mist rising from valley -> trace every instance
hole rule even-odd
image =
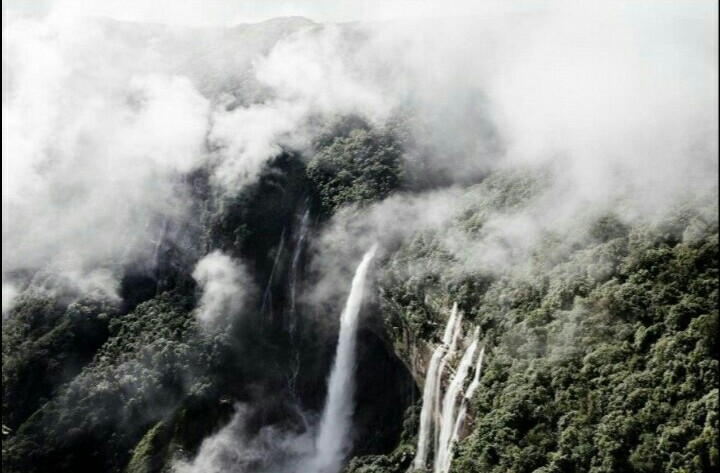
[[[3,355],[3,465],[3,471],[273,472],[521,471],[651,471],[695,465],[701,472],[716,466],[717,407],[709,401],[717,363],[709,328],[716,327],[717,272],[718,132],[718,13],[710,2],[546,4],[472,9],[471,15],[336,23],[295,16],[223,27],[132,22],[88,16],[57,1],[42,15],[3,9]],[[658,389],[666,389],[663,408],[652,405]],[[617,434],[627,454],[608,448]],[[632,418],[632,427],[610,425]]]

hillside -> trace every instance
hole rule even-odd
[[[13,174],[3,194],[3,443],[2,472],[230,473],[581,472],[711,472],[720,469],[718,418],[718,183],[716,94],[706,86],[717,79],[717,58],[706,61],[713,21],[671,12],[657,25],[630,9],[625,23],[610,15],[612,30],[581,13],[582,32],[562,16],[521,16],[499,28],[488,19],[332,24],[291,17],[227,28],[189,28],[98,19],[3,18],[3,134],[3,170]],[[687,55],[667,62],[664,43]],[[599,83],[592,80],[598,62],[609,68]],[[596,52],[594,60],[576,52],[575,44]],[[558,34],[538,43],[536,32]],[[697,75],[680,74],[689,63]]]

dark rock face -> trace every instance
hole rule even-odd
[[[403,428],[403,422],[406,411],[418,397],[417,387],[411,375],[402,362],[376,331],[365,329],[359,332],[358,366],[356,374],[357,384],[354,424],[356,430],[354,456],[376,454],[392,451],[398,444]]]

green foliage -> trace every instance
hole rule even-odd
[[[443,249],[443,234],[418,234],[387,262],[381,286],[390,331],[409,356],[408,333],[415,344],[436,342],[445,317],[439,309],[458,299],[468,318],[481,325],[491,346],[480,386],[473,403],[470,435],[457,446],[452,472],[521,472],[716,471],[718,467],[718,252],[717,224],[706,223],[689,208],[661,222],[628,227],[610,214],[586,225],[585,236],[569,247],[563,239],[550,237],[523,267],[500,277],[479,271],[457,273],[458,264]],[[483,239],[484,214],[510,210],[523,202],[485,198],[454,225],[474,238]],[[373,471],[400,471],[375,459]],[[516,184],[501,189],[517,195]],[[485,188],[477,189],[480,196],[494,195]]]
[[[326,211],[332,212],[344,205],[351,204],[365,205],[374,201],[381,200],[395,190],[401,187],[403,179],[402,164],[402,145],[391,130],[362,127],[352,129],[346,136],[341,135],[331,139],[319,139],[319,150],[307,165],[307,173],[317,189],[322,204]]]
[[[568,233],[548,231],[512,269],[482,268],[471,259],[492,230],[494,216],[514,217],[541,200],[550,175],[523,170],[497,173],[465,191],[463,206],[448,228],[415,233],[385,260],[379,283],[384,325],[396,353],[412,367],[422,366],[427,347],[438,342],[448,307],[457,300],[467,322],[479,325],[489,346],[481,384],[470,408],[469,433],[455,448],[453,472],[595,472],[716,471],[720,466],[718,427],[718,224],[697,206],[678,209],[663,221],[629,223],[613,215],[589,215]],[[356,116],[337,123],[316,139],[316,153],[307,166],[299,156],[286,152],[267,165],[258,180],[233,197],[210,197],[205,175],[194,176],[200,228],[191,230],[193,249],[183,256],[179,247],[165,256],[169,281],[162,285],[145,276],[125,282],[132,297],[124,316],[110,301],[86,298],[70,302],[52,293],[25,292],[3,326],[3,472],[100,471],[139,473],[168,471],[174,457],[191,457],[201,441],[232,415],[231,400],[263,396],[269,417],[286,415],[272,403],[285,395],[288,338],[263,317],[241,317],[223,331],[200,330],[193,313],[196,302],[190,272],[195,256],[215,247],[247,261],[260,285],[268,284],[277,258],[281,273],[290,255],[277,242],[291,234],[306,200],[323,205],[312,213],[326,216],[344,205],[365,206],[409,185],[405,169],[409,143],[399,122],[378,129]],[[400,405],[399,382],[410,399],[414,386],[403,365],[387,363],[385,348],[374,334],[356,374],[366,389],[357,396],[356,428],[375,428],[377,435],[355,443],[359,456],[347,465],[347,473],[405,473],[413,460],[419,405],[407,410],[401,432],[402,408],[388,415],[387,406]],[[314,408],[320,408],[331,345],[306,326],[296,346],[305,350],[298,388]],[[281,310],[287,279],[274,274],[275,303]],[[447,243],[460,237],[467,254],[450,251]]]
[[[45,404],[20,426],[16,434],[3,444],[3,464],[7,471],[90,471],[112,471],[113,466],[126,465],[131,448],[140,438],[147,427],[153,425],[170,412],[185,395],[186,390],[198,396],[208,383],[202,376],[215,361],[223,344],[222,334],[207,334],[199,331],[192,312],[193,298],[171,293],[166,293],[138,306],[132,313],[111,320],[109,328],[112,335],[96,354],[91,364],[61,389],[55,397]],[[92,455],[87,455],[86,449],[92,449]]]
[[[236,257],[243,257],[254,260],[263,260],[279,238],[285,228],[291,227],[298,211],[298,207],[310,194],[310,184],[306,175],[305,165],[300,156],[290,153],[283,153],[264,166],[257,180],[243,187],[241,191],[235,195],[226,195],[210,197],[206,195],[199,196],[206,200],[206,208],[203,216],[205,220],[204,225],[207,231],[208,247],[218,248]],[[208,186],[208,182],[201,180],[203,185]]]
[[[105,342],[109,335],[108,324],[118,315],[115,307],[107,300],[87,298],[77,300],[68,305],[56,294],[35,291],[23,295],[13,308],[3,328],[3,362],[2,366],[3,382],[3,421],[13,430],[18,428],[34,411],[55,394],[58,388],[77,374],[92,358],[96,350]]]
[[[402,445],[389,455],[371,455],[352,459],[349,464],[343,471],[346,473],[403,473],[407,472],[414,456],[414,447],[410,445]]]
[[[157,439],[163,434],[166,427],[163,421],[159,421],[156,425],[151,428],[143,437],[133,450],[133,454],[125,471],[127,473],[149,473],[153,471],[152,458],[157,448]]]

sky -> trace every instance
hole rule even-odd
[[[321,22],[373,21],[401,18],[430,18],[460,16],[498,10],[538,8],[543,2],[527,1],[507,2],[460,0],[449,0],[444,2],[417,0],[242,0],[9,0],[3,0],[3,9],[31,13],[42,14],[61,6],[63,11],[95,16],[105,16],[120,20],[177,24],[192,26],[230,26],[242,23],[252,23],[283,16],[302,16]]]
[[[61,7],[62,13],[109,17],[119,20],[162,23],[192,26],[230,26],[243,23],[252,23],[283,16],[301,16],[322,22],[378,21],[402,18],[432,18],[490,14],[497,12],[526,11],[546,8],[550,5],[576,3],[568,1],[517,0],[513,1],[479,0],[448,0],[441,2],[434,0],[203,0],[3,0],[3,12],[12,11],[35,14],[43,14]],[[703,3],[713,5],[712,1],[698,1],[672,2],[660,0],[652,2],[631,1],[627,2],[606,0],[595,3],[606,7],[622,10],[632,4],[633,9],[644,4],[650,16],[659,9],[684,8],[692,4]]]

